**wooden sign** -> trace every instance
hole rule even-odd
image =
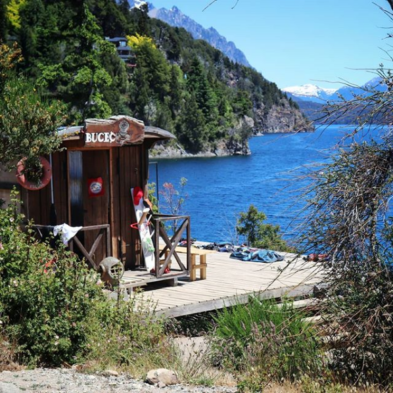
[[[126,116],[115,116],[107,120],[97,119],[87,119],[84,134],[85,147],[118,147],[127,144],[139,144],[143,142],[145,134],[144,131],[144,124],[142,121]]]

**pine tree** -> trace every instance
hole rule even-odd
[[[201,62],[195,57],[191,64],[191,68],[187,76],[187,88],[195,97],[198,107],[202,112],[205,118],[205,119],[212,118],[211,114],[216,111],[216,98],[214,93],[210,86],[207,78],[202,66]]]
[[[23,5],[25,4],[26,0],[10,0],[8,4],[7,5],[7,14],[11,25],[15,32],[19,30],[21,26],[20,14],[20,10]]]
[[[170,99],[169,106],[172,116],[173,121],[181,109],[182,102],[181,101],[182,95],[182,91],[183,87],[182,87],[179,79],[183,76],[181,69],[176,65],[172,65],[170,75],[169,91]]]
[[[7,40],[8,32],[7,25],[8,27],[7,9],[7,5],[6,7],[7,1],[5,0],[0,0],[0,41],[6,42],[5,41]]]
[[[192,94],[186,99],[186,103],[179,123],[177,129],[177,134],[180,141],[190,152],[197,152],[202,150],[206,141],[207,141],[206,125],[202,110],[198,108],[196,97]]]

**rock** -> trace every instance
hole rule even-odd
[[[166,369],[154,369],[156,370],[151,370],[147,373],[146,382],[153,385],[157,384],[172,385],[178,384],[179,382],[177,375],[173,371]]]
[[[255,127],[255,123],[254,119],[250,117],[245,115],[243,118],[244,123],[249,127],[253,129]]]
[[[18,387],[11,383],[8,383],[0,382],[0,393],[22,393],[21,391]]]
[[[117,371],[108,369],[108,370],[103,371],[101,374],[102,376],[109,377],[118,377],[119,375],[119,373]]]

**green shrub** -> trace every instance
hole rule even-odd
[[[223,366],[238,373],[240,382],[239,389],[248,389],[252,391],[260,391],[265,382],[272,380],[281,381],[282,379],[295,380],[304,374],[311,375],[318,373],[322,365],[322,360],[315,334],[311,326],[303,321],[304,315],[293,307],[292,302],[286,301],[281,305],[277,305],[273,300],[261,300],[251,296],[247,305],[238,304],[231,308],[224,309],[215,319],[217,324],[214,334],[215,360],[220,362]]]
[[[271,249],[276,251],[289,252],[297,252],[294,248],[288,245],[286,241],[282,237],[279,226],[277,225],[266,224],[265,221],[267,217],[264,213],[259,211],[255,206],[251,204],[247,212],[240,212],[237,220],[236,231],[238,235],[242,235],[246,237],[248,246],[256,247],[266,249]]]
[[[1,239],[0,262],[0,317],[5,333],[11,341],[17,343],[16,351],[21,361],[30,364],[59,365],[65,362],[74,363],[84,352],[87,340],[86,326],[92,303],[103,298],[102,292],[97,283],[96,273],[88,270],[85,263],[72,254],[60,243],[55,251],[46,244],[37,242],[29,228],[24,232],[21,227],[23,216],[19,214],[15,198],[8,208],[0,210],[0,235]]]
[[[95,368],[105,368],[109,365],[118,366],[132,366],[134,372],[139,366],[139,373],[146,371],[143,366],[164,366],[165,361],[173,352],[165,346],[163,338],[163,322],[154,317],[154,307],[138,298],[138,302],[115,301],[104,297],[97,272],[87,269],[87,264],[65,248],[61,242],[54,251],[48,244],[37,242],[30,227],[23,228],[22,222],[24,217],[18,213],[18,201],[14,192],[12,202],[6,209],[0,209],[0,319],[1,333],[13,346],[14,352],[21,363],[31,365],[57,366],[95,360]]]
[[[125,369],[135,375],[142,376],[149,368],[166,367],[174,353],[171,346],[165,341],[164,324],[155,314],[153,304],[148,301],[144,301],[141,294],[127,301],[116,302],[108,300],[103,302],[96,303],[92,311],[92,318],[88,327],[89,345],[88,343],[89,353],[87,357],[90,369],[101,369],[111,367]]]

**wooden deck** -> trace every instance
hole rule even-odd
[[[312,293],[314,286],[322,281],[323,275],[323,269],[321,263],[307,262],[300,258],[295,260],[293,254],[286,254],[286,261],[269,264],[250,262],[244,262],[231,259],[229,253],[221,253],[217,252],[207,255],[207,279],[190,282],[185,278],[178,279],[178,286],[165,286],[161,283],[150,284],[143,287],[143,299],[150,299],[157,304],[156,313],[170,317],[176,317],[214,310],[232,305],[236,302],[246,303],[250,295],[257,294],[262,298],[271,298],[305,296]],[[148,272],[126,272],[124,279],[147,284],[149,277]]]

